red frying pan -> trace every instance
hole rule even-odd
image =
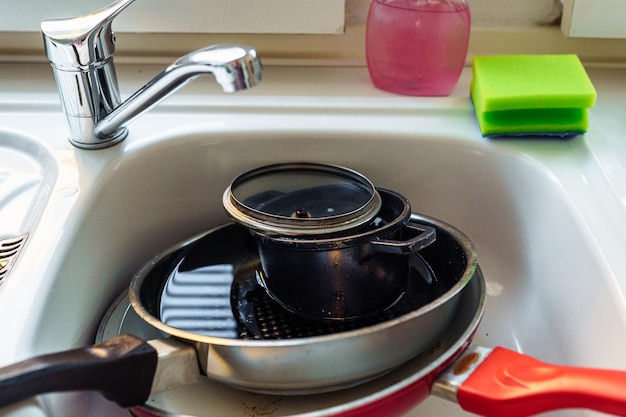
[[[261,395],[238,390],[221,390],[215,397],[207,394],[216,387],[206,380],[170,393],[153,395],[146,405],[133,408],[133,413],[139,417],[177,417],[240,416],[251,410],[267,410],[271,416],[310,417],[357,417],[400,416],[408,412],[431,394],[456,402],[465,410],[479,415],[498,417],[504,416],[523,417],[557,409],[586,408],[622,416],[626,416],[626,372],[551,365],[501,347],[493,349],[472,345],[471,341],[483,315],[486,293],[484,278],[480,270],[462,292],[456,317],[433,347],[396,370],[375,381],[336,393],[327,393],[322,396],[280,397]],[[110,323],[104,324],[99,335],[101,338],[119,331],[130,330],[141,333],[141,326],[134,326],[134,320],[127,317],[128,327],[113,317]],[[230,406],[226,409],[216,406],[219,395]]]

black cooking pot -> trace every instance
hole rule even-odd
[[[326,319],[354,319],[378,313],[393,304],[403,293],[406,288],[409,269],[410,256],[435,240],[435,231],[431,227],[410,222],[410,204],[403,196],[388,190],[377,189],[384,201],[377,217],[369,226],[360,228],[353,234],[334,237],[319,237],[314,239],[270,236],[257,232],[253,233],[259,243],[258,247],[262,270],[260,281],[270,296],[291,311],[311,317]]]
[[[435,240],[435,231],[432,227],[411,222],[411,207],[408,200],[396,192],[374,188],[369,181],[359,174],[341,167],[309,163],[274,165],[249,172],[236,179],[224,195],[224,205],[233,219],[247,227],[256,239],[262,268],[257,278],[271,297],[288,310],[312,318],[338,320],[351,320],[378,313],[394,304],[405,290],[412,255]],[[376,198],[380,199],[376,212],[366,206]],[[281,187],[290,191],[274,189],[277,177],[281,177]],[[351,224],[350,215],[345,213],[352,213],[357,220]],[[367,213],[368,221],[363,223],[363,213]],[[323,179],[320,183],[320,171]]]

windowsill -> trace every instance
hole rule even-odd
[[[344,35],[281,35],[259,34],[156,34],[118,33],[116,60],[120,62],[141,63],[168,63],[179,56],[207,45],[218,43],[234,43],[247,44],[255,47],[266,64],[285,65],[365,66],[364,42],[365,25],[347,26]],[[548,54],[577,53],[586,66],[597,66],[626,67],[626,39],[578,39],[565,37],[557,26],[531,26],[525,27],[472,27],[468,64],[474,55],[519,54]],[[5,32],[0,37],[0,61],[15,62],[45,61],[43,46],[40,33],[27,33]]]

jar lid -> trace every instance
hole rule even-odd
[[[314,163],[287,163],[266,166],[249,171],[236,178],[224,193],[223,200],[224,207],[233,220],[253,230],[264,234],[294,236],[331,234],[352,229],[367,223],[374,219],[382,204],[381,199],[373,184],[365,177],[358,172],[339,166]]]

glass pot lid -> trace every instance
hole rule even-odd
[[[245,173],[236,178],[224,193],[223,202],[226,211],[233,220],[257,232],[273,235],[302,236],[331,234],[348,230],[368,223],[375,217],[381,206],[381,199],[373,184],[365,177],[358,172],[339,166],[314,163],[286,163],[261,167]]]

